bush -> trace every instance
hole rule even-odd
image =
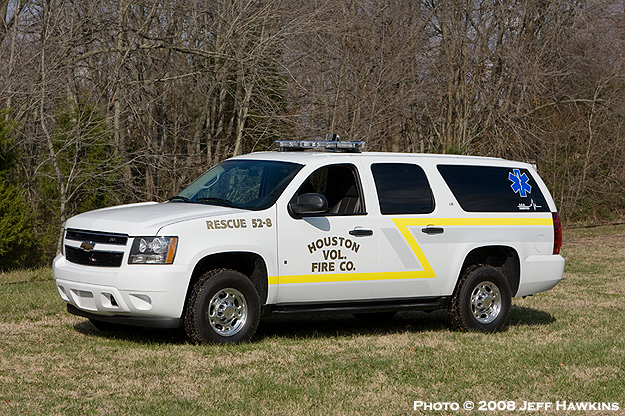
[[[34,266],[39,264],[43,259],[35,237],[36,225],[36,219],[33,207],[28,203],[25,193],[19,185],[19,170],[17,164],[19,153],[11,137],[14,126],[13,122],[7,120],[6,116],[8,109],[0,110],[0,272],[14,269]]]
[[[32,209],[26,201],[23,192],[17,186],[1,181],[0,186],[0,271],[5,271],[13,269],[33,266],[37,264],[41,258],[34,232],[36,225]]]

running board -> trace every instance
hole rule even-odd
[[[271,307],[270,312],[277,314],[297,314],[320,313],[345,313],[349,314],[354,313],[367,313],[384,312],[413,310],[420,311],[433,311],[439,309],[443,309],[448,306],[450,298],[446,297],[440,297],[436,298],[426,298],[376,301],[342,303],[307,303],[266,305]]]

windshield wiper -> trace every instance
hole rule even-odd
[[[174,196],[167,201],[169,202],[180,201],[190,203],[194,202],[192,200],[186,197],[182,196]]]
[[[224,199],[216,197],[207,197],[203,198],[199,198],[195,201],[201,202],[205,202],[214,203],[218,205],[221,205],[229,207],[235,207],[234,203],[226,199]]]

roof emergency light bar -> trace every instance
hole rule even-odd
[[[320,149],[324,149],[328,151],[354,153],[361,153],[361,148],[365,146],[365,141],[339,141],[340,137],[336,134],[326,134],[326,141],[320,140],[279,140],[275,141],[279,151],[300,151]]]

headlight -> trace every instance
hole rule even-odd
[[[129,260],[129,264],[172,264],[176,253],[178,237],[134,237],[134,241],[131,250]]]

